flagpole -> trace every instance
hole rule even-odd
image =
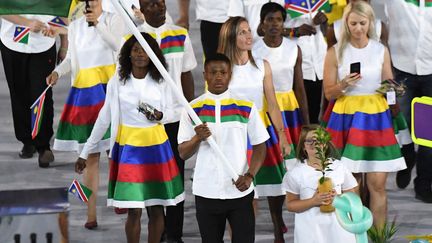
[[[47,90],[51,87],[53,86],[50,84],[49,83],[48,87],[45,88],[45,89],[41,94],[36,100],[30,107],[30,109],[32,109],[44,94],[44,92],[45,94]]]
[[[161,63],[141,34],[137,28],[128,15],[124,11],[124,9],[118,0],[112,0],[113,5],[118,11],[122,17],[128,27],[132,32],[135,37],[144,49],[149,57],[155,65],[162,76],[169,85],[177,99],[186,110],[188,114],[191,118],[195,124],[199,125],[203,123],[202,122],[194,111],[190,106],[188,102],[178,88],[165,68]],[[212,135],[206,140],[219,157],[225,169],[229,174],[231,178],[235,181],[237,180],[239,176],[234,169],[215,141]]]

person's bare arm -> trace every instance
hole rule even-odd
[[[183,91],[183,93],[185,97],[188,101],[192,101],[194,98],[194,81],[193,76],[191,71],[187,71],[189,72],[185,72],[181,73],[181,83]]]
[[[4,15],[0,17],[8,21],[17,25],[20,25],[29,27],[31,31],[37,33],[47,28],[47,26],[42,22],[38,20],[34,19],[29,19],[25,17],[17,15]]]

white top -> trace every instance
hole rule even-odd
[[[319,207],[313,207],[301,213],[295,213],[294,243],[305,243],[309,242],[318,243],[356,243],[355,235],[343,229],[338,222],[335,213],[321,213]],[[323,174],[310,166],[306,163],[297,163],[296,166],[285,174],[283,182],[283,187],[284,191],[299,195],[300,200],[312,198],[316,191],[318,186],[318,182]],[[351,189],[357,186],[357,183],[351,172],[339,161],[336,159],[330,167],[333,171],[327,172],[326,176],[331,178],[335,190],[339,195],[343,191]]]
[[[425,1],[417,1],[419,6],[404,0],[392,0],[390,1],[385,1],[386,12],[389,20],[389,46],[391,54],[393,66],[398,69],[405,72],[416,75],[428,75],[432,74],[432,39],[432,6],[425,6]]]
[[[242,99],[249,100],[253,102],[256,106],[258,110],[263,110],[264,93],[264,89],[263,84],[265,72],[264,67],[264,62],[262,59],[254,58],[258,68],[254,66],[250,61],[243,65],[234,65],[233,68],[231,80],[229,84],[229,88],[232,93],[238,96]]]
[[[272,71],[272,75],[274,87],[276,92],[286,92],[291,91],[293,87],[294,71],[294,67],[296,63],[298,55],[298,50],[297,46],[295,42],[287,38],[283,38],[281,45],[278,47],[268,47],[262,39],[256,42],[253,47],[253,52],[254,56],[259,58],[266,59],[269,63],[271,67]]]
[[[335,37],[338,42],[339,42],[341,35],[340,37],[342,25],[342,19],[338,19],[340,20],[336,20],[333,24],[333,28]],[[382,32],[382,22],[380,19],[376,19],[375,22],[375,29],[376,35],[378,39],[379,40],[380,40]]]
[[[55,44],[55,38],[45,37],[41,32],[37,33],[30,31],[28,27],[15,24],[4,19],[1,19],[0,40],[8,49],[22,53],[40,53],[46,51],[50,48]],[[26,18],[38,20],[47,24],[50,21],[55,18],[55,16],[43,15],[19,15]],[[18,37],[28,35],[28,42],[27,44],[14,41]]]
[[[323,80],[323,71],[324,61],[327,50],[327,44],[319,26],[315,26],[316,30],[317,31],[315,35],[306,36],[302,36],[297,39],[297,45],[301,48],[302,52],[302,64],[303,78],[306,80],[310,80],[315,81],[317,76],[318,80]],[[285,25],[288,27],[298,27],[302,25],[302,24],[306,24],[314,26],[312,22],[311,17],[313,18],[318,12],[313,12],[311,15],[307,14],[297,17],[293,19],[289,19]]]
[[[206,111],[214,110],[213,116],[215,120],[206,122],[217,144],[221,150],[228,158],[237,174],[242,175],[248,170],[247,157],[247,139],[253,145],[264,143],[269,137],[256,108],[252,102],[242,100],[231,95],[229,90],[219,95],[217,95],[207,92],[191,102],[190,104],[196,111],[205,104]],[[243,197],[252,192],[254,188],[253,183],[246,191],[241,192],[233,185],[231,176],[226,171],[217,155],[207,142],[201,142],[198,149],[193,181],[192,190],[193,194],[207,198],[218,199],[230,199]],[[183,111],[180,122],[178,137],[178,144],[191,140],[191,138],[196,134],[192,122],[187,113]],[[240,119],[224,119],[224,111],[228,110],[229,107],[230,114],[238,114],[239,109],[244,112],[242,117],[247,117],[246,121],[241,122]]]
[[[227,14],[230,0],[218,0],[216,5],[214,1],[204,0],[196,0],[196,16],[197,20],[203,20],[216,23],[223,23],[228,19],[228,15]]]
[[[376,94],[376,91],[380,86],[382,79],[382,68],[384,61],[384,57],[385,49],[384,45],[374,40],[370,39],[366,47],[360,49],[353,47],[349,42],[345,48],[342,62],[338,61],[338,80],[341,80],[350,73],[350,64],[353,63],[360,62],[361,70],[361,79],[351,88],[347,89],[346,95],[363,95]],[[336,54],[338,57],[337,50],[337,44],[336,47]]]
[[[117,137],[117,132],[119,124],[125,124],[130,126],[143,127],[153,126],[157,123],[165,123],[165,121],[171,119],[172,113],[170,110],[165,108],[170,106],[165,99],[165,93],[168,88],[165,82],[157,82],[148,75],[143,79],[137,79],[132,76],[128,79],[124,85],[119,79],[117,72],[112,79],[108,82],[105,102],[99,113],[91,134],[86,143],[80,155],[81,158],[87,159],[89,152],[94,150],[109,128],[111,132],[110,143],[110,148],[114,146],[115,141]],[[161,121],[150,121],[142,114],[138,112],[137,107],[139,101],[147,103],[153,106],[163,113],[163,117]],[[110,150],[110,157],[112,151]]]
[[[111,65],[116,63],[117,57],[116,53],[119,48],[124,30],[124,25],[119,16],[115,14],[106,12],[102,12],[96,27],[89,27],[84,15],[71,23],[68,29],[68,35],[69,47],[66,57],[58,67],[54,70],[59,74],[59,78],[72,70],[71,79],[71,84],[75,79],[80,69],[90,68],[107,65]]]
[[[248,21],[253,34],[254,42],[260,39],[257,33],[257,29],[260,22],[260,12],[263,5],[268,2],[275,2],[283,6],[285,4],[284,0],[229,0],[228,17],[240,16],[245,17]]]
[[[148,33],[154,37],[163,50],[164,56],[168,65],[168,72],[182,93],[181,76],[181,73],[193,70],[197,65],[192,45],[187,30],[181,27],[167,23],[157,28],[155,28],[146,23],[144,23],[138,27],[140,31],[143,31]],[[177,114],[173,116],[173,120],[167,123],[176,122],[180,120],[180,116],[182,108],[181,102],[174,100],[169,103],[173,103],[173,109]],[[180,38],[178,42],[180,43],[180,48],[175,51],[171,51],[169,47],[172,46],[168,42],[172,36]],[[168,96],[175,100],[175,95],[172,94]]]

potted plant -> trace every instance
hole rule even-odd
[[[331,193],[333,189],[333,183],[330,177],[326,177],[326,173],[333,170],[329,168],[332,163],[332,159],[327,151],[329,142],[331,141],[331,136],[324,128],[320,127],[315,131],[315,139],[316,141],[314,146],[316,150],[316,157],[320,160],[321,168],[316,170],[321,172],[323,176],[319,179],[318,186],[318,193]],[[330,204],[328,205],[320,205],[320,211],[324,213],[329,213],[334,211],[336,209]]]

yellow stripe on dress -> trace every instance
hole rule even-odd
[[[109,79],[114,75],[116,69],[116,65],[114,64],[110,64],[112,65],[101,66],[90,68],[80,69],[73,84],[73,87],[80,88],[89,88],[101,83],[104,84],[108,83]]]
[[[133,127],[121,124],[119,127],[116,139],[116,141],[120,146],[124,146],[125,144],[138,147],[151,146],[158,145],[164,143],[168,138],[165,131],[164,126],[160,124],[150,127],[143,128],[139,127]]]
[[[279,108],[282,111],[294,111],[299,108],[299,105],[295,96],[294,92],[291,90],[287,92],[276,92],[276,97]]]
[[[346,96],[338,98],[332,111],[339,114],[353,114],[359,112],[369,114],[375,114],[385,112],[389,107],[384,97],[380,94],[375,94],[371,95]]]

